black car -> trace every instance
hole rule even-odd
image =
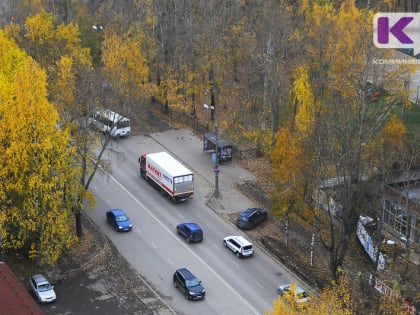
[[[173,275],[173,284],[175,288],[179,288],[188,300],[194,300],[201,299],[205,297],[205,290],[201,283],[187,268],[182,268],[175,271]]]
[[[267,219],[267,212],[265,209],[257,208],[250,208],[245,210],[239,215],[239,216],[236,223],[237,227],[243,229],[252,229],[254,228],[263,221]]]
[[[177,225],[177,232],[184,237],[185,237],[188,243],[193,242],[199,242],[203,240],[203,232],[201,228],[198,224],[194,223],[181,223]]]
[[[113,209],[106,212],[106,218],[109,224],[113,226],[115,230],[120,231],[131,231],[132,227],[132,223],[123,210],[119,209]]]

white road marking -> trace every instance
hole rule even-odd
[[[174,263],[168,258],[167,257],[168,262],[172,265],[174,265]]]
[[[157,246],[153,243],[151,243],[152,247],[156,249],[157,249]]]
[[[258,281],[257,284],[260,288],[264,288]]]
[[[212,268],[199,256],[189,247],[177,237],[176,237],[174,233],[156,217],[151,210],[150,210],[141,202],[129,191],[113,176],[109,173],[109,178],[115,183],[129,196],[141,207],[166,231],[172,237],[182,246],[203,265],[223,284],[236,296],[241,300],[243,304],[247,306],[252,312],[254,314],[261,314],[245,299],[230,285]]]
[[[135,228],[135,232],[139,235],[142,235],[142,231],[138,228]]]

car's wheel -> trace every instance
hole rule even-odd
[[[178,288],[178,286],[176,282],[174,280],[173,282],[173,286],[176,288]]]
[[[190,297],[188,292],[185,292],[185,296],[187,300],[190,300]]]
[[[227,246],[227,242],[225,241],[223,241],[223,244],[226,248]]]
[[[238,252],[236,252],[236,255],[239,259],[240,257],[240,253]]]
[[[191,238],[187,237],[187,243],[191,243],[192,242]]]

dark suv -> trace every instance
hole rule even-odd
[[[194,223],[181,223],[177,225],[177,232],[184,237],[185,237],[188,243],[193,242],[199,242],[203,240],[203,232],[201,228],[198,224]]]
[[[239,215],[239,216],[236,223],[237,227],[243,229],[252,229],[262,222],[263,221],[267,219],[267,211],[263,209],[259,208],[250,208],[245,210]]]
[[[182,268],[175,271],[173,275],[173,284],[175,288],[179,288],[183,293],[188,300],[194,300],[201,299],[205,297],[205,290],[201,284],[201,283],[187,268]]]

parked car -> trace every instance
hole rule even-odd
[[[309,295],[306,292],[303,288],[298,285],[287,284],[283,284],[278,287],[278,294],[281,296],[293,295],[292,299],[294,300],[297,306],[304,308],[306,308],[306,305],[309,303],[310,299]]]
[[[265,209],[257,208],[249,208],[240,213],[236,223],[237,227],[243,229],[252,229],[262,222],[267,219],[267,212]]]
[[[194,300],[201,299],[205,297],[205,288],[201,285],[201,281],[196,278],[187,268],[181,268],[176,270],[173,276],[173,284],[175,288],[179,288],[188,300]]]
[[[106,218],[109,224],[114,227],[115,230],[120,231],[130,231],[132,228],[132,223],[123,210],[119,209],[113,209],[106,212]]]
[[[176,228],[178,233],[184,237],[185,237],[188,243],[193,242],[199,242],[203,240],[203,232],[201,228],[198,224],[194,223],[179,223]]]
[[[54,288],[50,283],[45,276],[44,276],[40,274],[32,276],[31,276],[29,280],[29,283],[31,290],[34,294],[40,303],[50,303],[56,300],[56,294],[54,290]]]
[[[253,246],[254,245],[242,236],[228,236],[224,238],[223,243],[225,247],[226,247],[235,253],[238,258],[252,256],[254,253]]]

